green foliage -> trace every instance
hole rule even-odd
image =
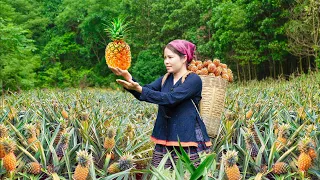
[[[146,50],[141,52],[140,51],[137,61],[133,67],[132,70],[133,75],[143,84],[151,83],[153,81],[158,78],[166,72],[163,60],[164,59],[160,57],[151,50]]]
[[[22,89],[26,89],[34,86],[36,79],[35,69],[39,66],[40,56],[32,54],[36,49],[33,44],[32,40],[26,37],[27,31],[23,30],[22,28],[15,25],[0,18],[0,32],[1,36],[0,51],[0,79],[2,87],[0,88],[7,89],[15,90]]]
[[[159,60],[162,55],[164,46],[173,39],[188,39],[197,45],[197,57],[202,60],[206,58],[219,58],[234,71],[235,79],[244,80],[257,78],[274,77],[295,72],[299,65],[301,72],[306,69],[317,70],[319,65],[319,38],[318,34],[319,12],[315,11],[319,6],[318,1],[296,0],[263,1],[257,0],[236,0],[232,1],[204,0],[170,0],[156,1],[142,0],[138,1],[126,0],[121,1],[107,0],[92,0],[86,1],[64,0],[45,0],[41,1],[31,0],[26,1],[20,0],[13,1],[4,0],[0,2],[1,9],[0,14],[2,26],[2,30],[13,31],[3,36],[0,46],[5,49],[12,49],[16,46],[21,46],[20,51],[1,52],[3,64],[5,59],[11,59],[20,63],[23,56],[28,62],[28,72],[23,74],[30,74],[28,78],[24,75],[16,75],[24,67],[20,66],[15,70],[6,69],[7,79],[2,78],[3,82],[14,89],[32,87],[35,83],[34,79],[41,79],[35,84],[40,87],[56,86],[61,87],[84,85],[91,86],[113,86],[115,78],[105,64],[105,48],[111,40],[104,29],[113,18],[125,16],[130,24],[130,31],[126,32],[126,41],[131,47],[133,74],[144,83],[148,83],[165,73]],[[5,36],[12,36],[21,40],[20,36],[31,41],[27,43],[12,45],[13,41],[8,41]],[[152,71],[142,70],[146,67],[153,67]],[[62,77],[53,77],[54,74],[62,74]],[[147,57],[153,58],[147,61]],[[86,83],[80,83],[85,79]],[[18,79],[28,79],[23,81]],[[81,75],[86,77],[77,77]]]

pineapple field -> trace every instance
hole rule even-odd
[[[312,73],[295,77],[290,77],[290,81],[265,79],[267,80],[229,84],[225,102],[225,108],[218,137],[212,139],[212,154],[201,154],[201,164],[197,169],[192,166],[190,160],[182,151],[177,162],[172,170],[163,168],[166,159],[172,160],[170,155],[166,155],[159,167],[150,167],[151,158],[154,145],[149,139],[157,113],[157,105],[137,101],[131,94],[124,91],[115,91],[104,89],[49,89],[25,91],[20,93],[9,93],[1,96],[0,127],[0,148],[1,166],[0,173],[1,179],[155,179],[227,179],[231,180],[266,179],[320,179],[320,115],[320,73]]]

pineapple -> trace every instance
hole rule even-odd
[[[37,119],[35,122],[36,130],[36,136],[39,137],[40,136],[41,122],[41,121]]]
[[[121,170],[120,171],[120,166],[119,162],[114,162],[116,163],[113,163],[108,167],[107,172],[110,174],[114,174],[120,172]]]
[[[258,144],[260,144],[260,141],[257,133],[255,129],[255,119],[251,119],[249,120],[248,121],[248,132],[252,133],[253,137],[254,137],[254,141]]]
[[[27,164],[24,168],[25,172],[27,172],[27,173],[36,175],[41,173],[41,166],[42,168],[41,164],[40,164],[37,162],[31,162]]]
[[[121,171],[124,171],[133,167],[134,167],[133,156],[130,154],[128,153],[120,157],[119,162],[119,166]]]
[[[104,30],[109,33],[110,37],[113,42],[110,42],[107,46],[105,52],[106,63],[111,67],[117,67],[123,70],[127,70],[131,65],[131,56],[130,47],[124,40],[124,34],[126,30],[126,24],[124,24],[124,20],[119,18],[117,19],[116,19],[112,22],[112,26]]]
[[[83,112],[79,115],[79,119],[82,121],[86,121],[90,118],[89,117],[88,113],[84,112]]]
[[[66,133],[62,134],[60,143],[59,144],[57,148],[56,153],[59,158],[63,157],[64,153],[64,152],[68,147],[69,143],[70,135],[69,133]]]
[[[3,138],[8,136],[8,129],[4,124],[0,124],[0,138]]]
[[[277,149],[282,145],[286,145],[288,137],[289,137],[289,130],[290,126],[288,124],[284,124],[280,126],[279,129],[278,135],[276,143],[276,147]]]
[[[254,136],[252,132],[249,132],[245,134],[245,137],[246,147],[249,153],[250,152],[252,153],[250,154],[252,158],[253,158],[257,157],[259,149],[258,151],[258,149],[255,143]]]
[[[8,116],[10,121],[11,121],[17,116],[17,112],[15,108],[14,107],[10,107],[10,110]]]
[[[300,153],[297,164],[300,171],[308,171],[309,167],[310,169],[312,159],[311,158],[308,153],[310,140],[308,137],[306,137],[300,141],[298,145]]]
[[[7,137],[8,137],[8,129],[5,125],[1,124],[0,125],[0,159],[4,158],[5,154],[5,152],[3,144],[3,140]]]
[[[26,124],[25,127],[27,140],[29,145],[30,144],[35,143],[36,147],[39,148],[40,144],[40,143],[37,138],[36,130],[36,126],[32,124]]]
[[[283,162],[276,162],[273,166],[273,173],[274,173],[278,175],[283,174],[285,174],[289,171],[290,167],[287,163]]]
[[[305,107],[302,107],[298,108],[297,112],[298,110],[298,117],[303,120],[306,118],[306,114],[304,108]]]
[[[246,113],[246,119],[250,119],[251,118],[253,114],[253,110],[252,109],[248,109],[250,110]]]
[[[69,117],[69,116],[66,110],[64,108],[61,113],[62,117],[67,120]]]
[[[228,180],[240,180],[241,178],[240,171],[236,163],[238,161],[237,152],[233,150],[234,151],[227,151],[227,153],[223,155],[222,159],[223,159],[225,166],[225,172],[227,176]]]
[[[16,168],[16,164],[17,162],[16,157],[14,153],[16,146],[16,145],[13,139],[7,137],[3,140],[3,144],[5,152],[5,155],[3,159],[3,165],[5,169],[9,172],[11,172],[15,170]]]
[[[134,128],[132,124],[128,124],[126,131],[128,139],[131,140],[133,139],[134,135]]]
[[[317,157],[317,152],[315,151],[316,147],[315,142],[311,140],[310,141],[308,144],[308,154],[312,160],[313,162]]]
[[[54,141],[54,144],[58,144],[58,143],[60,140],[62,134],[66,133],[67,123],[65,120],[61,119],[60,120],[61,121],[60,123],[59,132],[58,132],[56,137]]]
[[[77,152],[77,158],[78,164],[74,172],[74,179],[77,180],[86,180],[88,176],[89,172],[89,166],[91,162],[91,160],[90,156],[89,156],[87,151],[83,150],[81,152],[81,150]]]
[[[107,131],[107,137],[105,139],[104,143],[104,147],[107,151],[108,152],[110,153],[114,147],[115,145],[115,141],[114,136],[115,138],[115,133],[112,127],[110,127]]]

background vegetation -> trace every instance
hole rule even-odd
[[[286,75],[316,70],[320,67],[320,58],[319,54],[320,46],[320,2],[315,0],[186,0],[141,0],[137,1],[123,0],[121,2],[113,0],[14,0],[0,0],[0,81],[2,90],[17,90],[38,87],[85,87],[89,86],[106,87],[114,87],[114,77],[105,65],[104,50],[110,39],[104,30],[105,26],[114,18],[124,14],[132,25],[126,39],[131,47],[133,61],[130,70],[137,79],[143,83],[148,83],[165,72],[162,62],[162,51],[165,44],[174,39],[186,39],[196,43],[198,52],[198,58],[203,60],[207,58],[219,58],[233,70],[237,81],[241,81]]]

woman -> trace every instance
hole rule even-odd
[[[161,160],[169,149],[170,152],[175,161],[178,158],[172,148],[179,146],[178,139],[192,161],[195,160],[194,164],[196,168],[200,164],[199,153],[204,152],[208,153],[210,150],[211,143],[204,124],[196,110],[201,99],[202,82],[199,76],[193,72],[189,74],[183,83],[181,81],[182,77],[188,72],[187,67],[194,57],[196,46],[191,42],[184,40],[173,40],[164,48],[164,64],[169,74],[163,84],[162,83],[163,76],[159,78],[150,84],[140,86],[127,70],[122,70],[118,68],[113,68],[109,67],[114,74],[124,77],[125,80],[116,80],[121,85],[128,91],[134,95],[138,100],[158,104],[158,112],[151,139],[156,144],[153,154],[152,165],[156,167],[158,166]],[[165,168],[172,166],[168,158]]]

